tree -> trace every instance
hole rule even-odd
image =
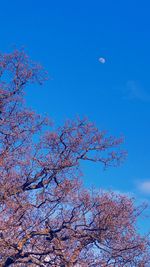
[[[24,101],[24,89],[28,84],[37,82],[41,84],[46,78],[46,74],[41,67],[33,63],[23,51],[15,51],[9,54],[0,55],[0,177],[0,265],[4,267],[9,266],[59,266],[63,267],[110,266],[148,266],[149,260],[148,239],[139,235],[136,226],[136,221],[144,206],[136,207],[133,200],[125,196],[116,194],[112,192],[92,192],[83,188],[80,177],[80,161],[86,161],[99,162],[105,166],[116,165],[124,158],[124,154],[118,148],[122,141],[111,136],[107,137],[106,133],[97,129],[94,125],[86,120],[67,121],[62,127],[55,129],[47,118],[43,118],[26,107]]]

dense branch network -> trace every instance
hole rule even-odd
[[[88,267],[94,267],[98,266],[107,267],[137,266],[142,267],[149,266],[148,240],[137,233],[136,228],[136,220],[144,208],[143,206],[136,208],[133,200],[125,196],[115,194],[111,192],[91,192],[83,188],[80,179],[80,161],[100,162],[105,167],[118,164],[124,157],[124,153],[117,148],[123,140],[107,136],[106,132],[101,132],[91,123],[86,120],[67,121],[61,128],[54,129],[47,118],[43,118],[25,107],[23,98],[25,86],[34,82],[42,83],[47,76],[41,67],[31,62],[27,55],[22,51],[15,51],[11,54],[0,55],[0,263],[1,267],[12,266],[33,266]],[[43,133],[43,128],[47,130]]]

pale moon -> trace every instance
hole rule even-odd
[[[106,62],[105,58],[101,57],[100,56],[99,61],[100,63],[104,64]]]

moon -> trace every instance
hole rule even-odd
[[[99,60],[100,63],[103,64],[106,62],[106,59],[102,57],[100,57]]]

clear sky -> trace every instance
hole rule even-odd
[[[41,113],[47,112],[58,125],[68,118],[75,118],[77,114],[82,117],[86,116],[101,129],[106,129],[109,133],[117,136],[124,135],[126,140],[124,146],[128,153],[128,159],[121,167],[103,172],[100,167],[90,164],[85,170],[84,182],[86,186],[102,187],[107,190],[112,189],[117,191],[133,193],[139,200],[150,199],[150,77],[149,73],[150,69],[150,1],[128,0],[124,1],[118,0],[97,0],[93,1],[87,0],[66,1],[58,0],[28,0],[24,1],[16,0],[1,1],[0,12],[0,52],[9,52],[15,47],[19,48],[23,46],[33,60],[40,62],[48,71],[51,78],[44,86],[29,90],[27,96],[28,104]],[[99,57],[104,57],[107,61],[103,65],[98,61]]]

